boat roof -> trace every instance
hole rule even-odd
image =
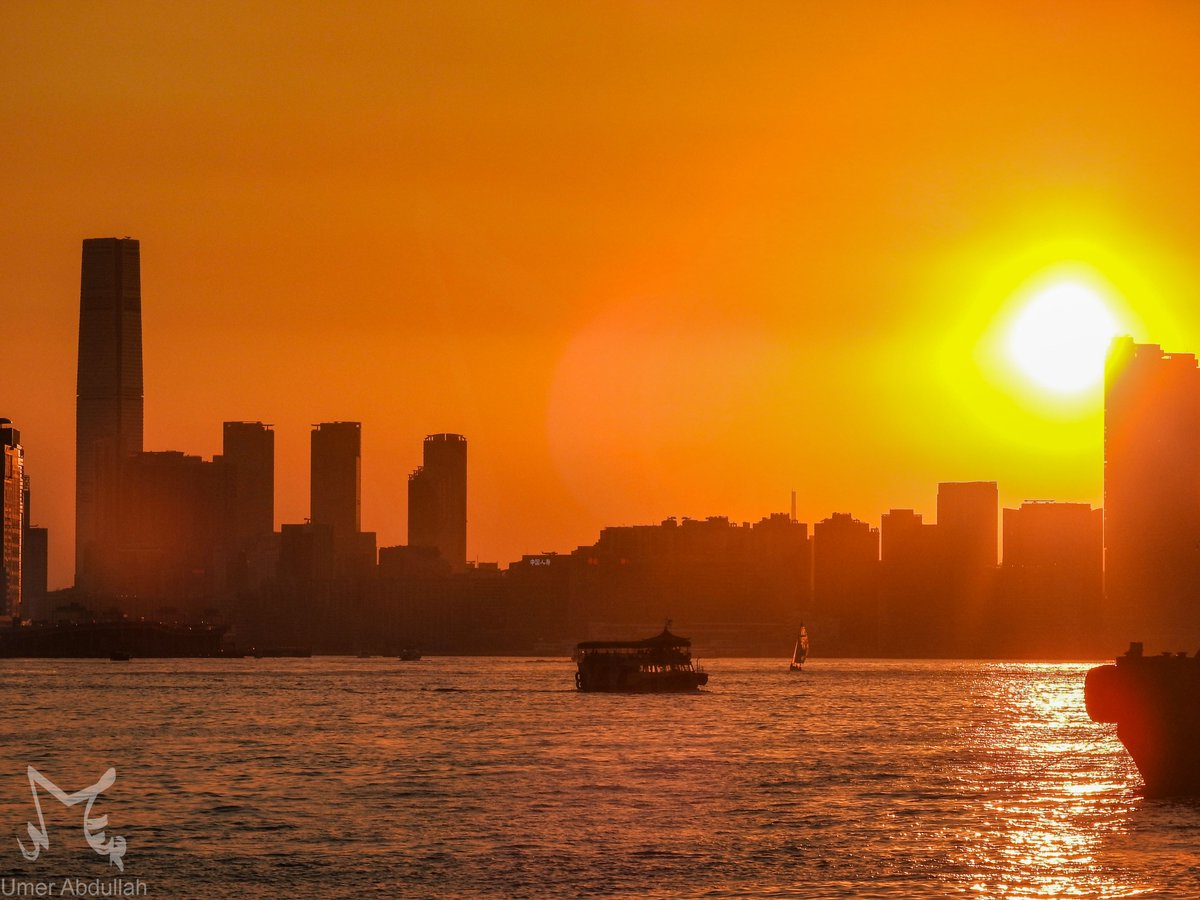
[[[653,637],[635,641],[589,641],[577,643],[577,650],[598,649],[630,649],[675,646],[690,646],[691,642],[689,638],[679,636],[670,632],[665,626],[661,633]]]

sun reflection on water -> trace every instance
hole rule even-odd
[[[983,787],[982,808],[994,827],[976,833],[963,854],[963,863],[977,873],[970,890],[978,895],[1026,898],[1123,897],[1139,895],[1146,888],[1102,860],[1108,836],[1127,831],[1139,798],[1133,793],[1129,768],[1112,751],[1112,735],[1089,720],[1084,711],[1082,688],[1084,667],[1071,665],[1010,665],[996,666],[1001,678],[980,678],[975,702],[988,711],[970,740],[974,774]]]

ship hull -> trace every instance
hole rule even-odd
[[[1117,723],[1117,736],[1130,754],[1145,782],[1145,794],[1149,796],[1200,796],[1200,660],[1181,656],[1140,657],[1128,656],[1118,659],[1117,665],[1100,666],[1089,671],[1085,684],[1085,698],[1089,715],[1096,722]]]
[[[579,670],[576,686],[584,692],[642,693],[673,693],[697,691],[708,682],[708,673],[684,670],[672,672],[648,673],[633,670],[609,669],[600,671]]]

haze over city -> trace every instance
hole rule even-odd
[[[220,3],[198,7],[8,4],[0,11],[5,224],[7,358],[22,387],[2,399],[24,438],[38,522],[51,528],[51,587],[72,583],[73,405],[81,238],[130,234],[142,242],[146,391],[145,448],[219,453],[222,420],[271,421],[278,437],[276,523],[302,520],[308,508],[307,440],[312,422],[363,421],[363,522],[385,546],[405,540],[405,484],[426,433],[466,433],[472,442],[468,557],[504,563],[532,550],[571,550],[608,525],[716,514],[747,522],[786,508],[793,487],[804,522],[842,509],[874,523],[891,506],[932,514],[938,480],[997,480],[1002,506],[1035,497],[1101,503],[1100,382],[1067,395],[1032,382],[1002,349],[1008,327],[1032,291],[1053,280],[1094,285],[1120,332],[1176,350],[1199,347],[1196,191],[1195,9],[1181,4],[1144,9],[1137,18],[1084,4],[880,8],[877,4],[764,6],[751,22],[712,4],[533,5],[518,17],[488,5],[370,7],[370,15]]]

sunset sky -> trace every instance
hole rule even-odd
[[[998,480],[1003,505],[1040,497],[1101,503],[1101,388],[1057,396],[1018,373],[1003,343],[1022,303],[1048,283],[1090,284],[1124,332],[1176,351],[1200,351],[1200,6],[1191,3],[662,3],[64,3],[0,3],[0,171],[5,361],[0,410],[22,430],[36,522],[50,527],[52,588],[72,582],[75,369],[81,239],[127,235],[141,239],[147,448],[219,453],[222,420],[265,420],[277,429],[277,523],[307,516],[309,425],[326,420],[363,421],[363,524],[384,546],[406,541],[406,484],[428,432],[459,431],[469,438],[469,558],[502,561],[591,542],[602,526],[721,514],[742,522],[787,509],[793,487],[804,522],[844,510],[875,524],[888,507],[912,507],[932,518],[938,480]]]

